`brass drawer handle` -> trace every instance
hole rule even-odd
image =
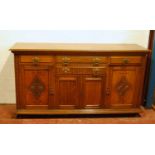
[[[33,63],[37,64],[37,62],[38,64],[40,60],[39,57],[36,57],[32,58]]]
[[[99,76],[101,74],[101,70],[98,68],[93,68],[93,76]]]
[[[62,69],[64,73],[69,73],[70,72],[70,68],[66,67],[63,67]]]
[[[126,57],[124,60],[123,58],[123,63],[125,64],[129,63],[129,61]]]
[[[100,58],[96,57],[93,59],[93,66],[98,66],[101,60]]]
[[[66,56],[61,59],[64,61],[69,61],[70,59],[70,58]]]
[[[65,56],[65,57],[62,58],[63,64],[65,66],[67,66],[69,64],[70,58]]]

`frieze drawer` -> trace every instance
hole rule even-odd
[[[110,63],[113,64],[127,64],[125,65],[130,64],[141,64],[142,62],[142,57],[140,56],[112,56],[110,59]]]
[[[54,58],[51,56],[46,56],[42,55],[44,56],[36,55],[28,55],[24,56],[20,56],[20,62],[23,63],[47,63],[54,62]]]
[[[56,58],[56,62],[61,63],[90,63],[96,65],[101,64],[99,63],[103,64],[101,63],[107,63],[107,57],[97,56],[67,56],[63,55],[65,56],[57,56]]]

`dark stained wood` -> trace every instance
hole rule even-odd
[[[155,30],[150,30],[149,38],[148,43],[148,47],[149,51],[147,55],[146,69],[145,76],[144,86],[143,97],[143,101],[144,99],[143,104],[147,103],[146,102],[147,94],[148,90],[149,80],[150,70],[151,62],[152,54],[153,44],[155,32]]]
[[[18,43],[12,48],[12,51],[15,55],[16,88],[17,100],[17,114],[103,114],[110,113],[108,114],[117,113],[139,113],[142,102],[142,93],[144,81],[144,76],[146,64],[146,58],[149,51],[146,49],[137,45],[116,44],[112,45],[96,44],[47,44],[43,43],[39,44],[29,43]]]
[[[21,88],[20,77],[19,72],[20,74],[19,66],[20,68],[19,63],[19,56],[15,56],[14,59],[15,73],[15,79],[16,93],[16,107],[17,109],[21,107],[21,103],[20,105],[21,101],[20,103],[21,94],[21,90],[20,92]]]
[[[155,30],[150,30],[149,40],[148,45],[148,49],[152,51],[153,47],[154,34],[154,32]]]

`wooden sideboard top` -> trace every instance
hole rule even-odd
[[[71,52],[69,53],[78,52],[100,52],[98,53],[107,52],[133,52],[144,53],[149,52],[149,50],[145,48],[135,44],[99,44],[91,43],[87,44],[83,43],[16,43],[10,50],[14,53],[19,54],[26,51],[27,52],[50,52],[54,53],[56,52],[58,54],[64,52]]]

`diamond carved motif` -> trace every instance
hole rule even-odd
[[[29,89],[33,94],[36,98],[40,97],[41,93],[45,90],[45,87],[42,81],[36,76],[31,83],[29,87]]]
[[[130,84],[127,80],[125,76],[122,76],[120,80],[116,85],[116,90],[120,96],[124,96],[126,92],[130,89]]]

